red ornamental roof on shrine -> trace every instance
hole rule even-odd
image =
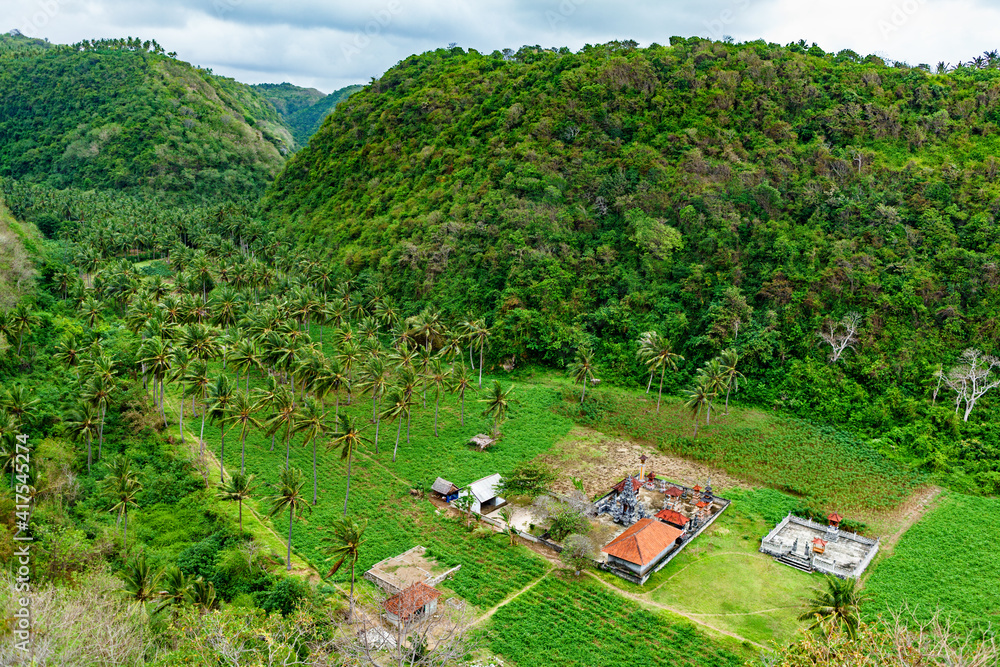
[[[629,478],[626,478],[613,487],[617,493],[622,493]],[[642,484],[641,480],[637,478],[632,478],[633,491],[638,491]]]
[[[682,526],[687,524],[690,520],[689,518],[674,510],[670,509],[664,509],[657,513],[656,517],[671,524]]]

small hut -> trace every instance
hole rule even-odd
[[[446,502],[450,502],[458,498],[459,492],[459,488],[451,482],[439,476],[432,485],[432,492],[440,499]]]
[[[434,612],[437,607],[437,599],[442,593],[438,590],[421,582],[417,582],[396,595],[388,599],[384,604],[387,620],[396,627],[404,626],[417,618]]]
[[[470,439],[469,444],[475,446],[479,451],[483,451],[488,447],[494,444],[495,440],[484,434],[477,434]]]

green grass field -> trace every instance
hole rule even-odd
[[[807,574],[775,562],[772,558],[758,552],[760,540],[775,524],[759,514],[761,496],[766,496],[767,504],[774,504],[773,496],[783,495],[769,490],[753,490],[741,494],[711,526],[660,571],[640,587],[607,573],[600,573],[602,579],[625,591],[684,613],[715,627],[764,645],[773,640],[780,643],[791,641],[803,624],[797,620],[806,597],[823,581],[821,576]],[[796,499],[783,496],[792,503]]]
[[[865,592],[870,598],[863,608],[866,619],[872,620],[878,615],[909,611],[919,620],[928,620],[936,611],[952,621],[957,630],[976,630],[1000,623],[1000,588],[997,584],[1000,565],[997,547],[1000,542],[1000,500],[948,493],[941,497],[938,506],[906,532],[896,546],[893,555],[878,565],[867,580]]]
[[[708,463],[751,483],[774,488],[794,495],[819,508],[835,509],[841,513],[882,510],[894,507],[911,494],[919,479],[853,436],[828,427],[819,427],[795,418],[732,405],[729,415],[724,415],[721,404],[713,412],[711,425],[705,427],[703,414],[697,438],[693,438],[692,420],[679,398],[664,396],[662,408],[657,416],[655,391],[645,396],[641,390],[602,387],[590,393],[582,411],[568,402],[560,405],[560,412],[598,430],[652,445],[664,452]]]
[[[523,667],[531,665],[586,667],[602,667],[629,663],[660,666],[723,667],[742,665],[740,644],[728,640],[724,643],[707,638],[689,622],[643,608],[636,603],[619,597],[588,577],[568,578],[550,576],[495,613],[486,632],[486,639],[491,650]]]

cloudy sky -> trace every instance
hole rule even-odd
[[[350,0],[0,0],[0,30],[18,29],[28,35],[68,44],[86,38],[133,36],[155,40],[182,59],[248,83],[287,81],[328,92],[352,83],[367,83],[407,56],[453,43],[484,52],[527,44],[579,48],[588,43],[634,39],[644,46],[652,42],[667,43],[671,35],[751,40],[760,38],[782,44],[804,38],[828,50],[852,49],[863,55],[871,53],[912,64],[960,61],[999,47],[1000,0],[797,0],[708,0],[675,2],[663,0]]]

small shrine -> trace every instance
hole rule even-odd
[[[641,519],[650,517],[648,510],[639,498],[638,492],[642,485],[641,477],[635,477],[628,475],[622,482],[615,486],[612,493],[607,496],[597,505],[596,510],[598,514],[609,514],[614,522],[627,526],[630,526]]]

